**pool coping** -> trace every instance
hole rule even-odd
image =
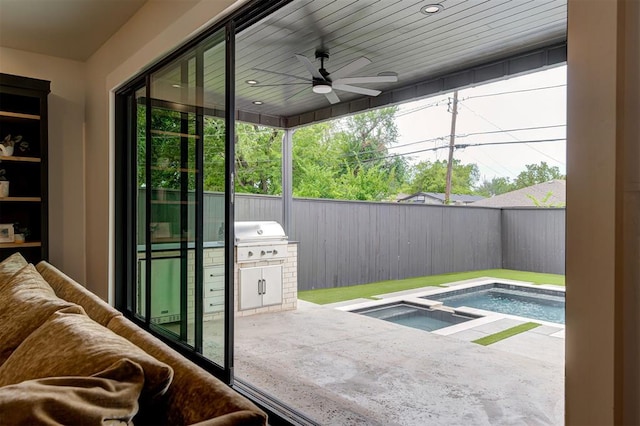
[[[481,317],[429,332],[445,336],[472,329],[479,326],[506,318],[526,322],[533,322],[558,328],[560,331],[550,336],[564,339],[565,324],[556,323],[490,311],[463,306],[454,309],[446,306],[441,302],[422,298],[428,296],[451,292],[452,288],[463,289],[496,283],[519,286],[526,288],[554,290],[566,293],[566,287],[548,284],[537,285],[530,282],[487,277],[446,283],[436,287],[432,286],[374,296],[379,300],[360,301],[352,304],[346,304],[334,307],[334,309],[349,312],[356,310],[370,308],[395,303],[406,302],[422,306],[431,309],[438,309],[458,313],[462,315],[466,314]]]

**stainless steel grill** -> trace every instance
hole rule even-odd
[[[287,254],[287,249],[288,239],[281,225],[274,221],[244,221],[240,222],[235,222],[234,228],[235,234],[235,244],[237,248],[236,262],[248,262],[267,261],[273,259],[284,259]]]

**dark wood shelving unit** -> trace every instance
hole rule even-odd
[[[0,143],[9,133],[13,137],[22,136],[22,141],[28,142],[28,147],[16,145],[12,156],[0,156],[0,169],[4,169],[9,183],[9,195],[0,199],[0,225],[5,226],[10,224],[20,228],[28,228],[29,234],[24,242],[0,240],[0,261],[16,252],[20,252],[30,263],[48,259],[49,238],[48,223],[48,107],[47,97],[50,91],[50,82],[48,81],[0,73]]]

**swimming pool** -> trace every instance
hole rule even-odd
[[[352,311],[367,316],[426,331],[434,331],[442,328],[472,320],[478,316],[464,315],[459,314],[437,309],[432,309],[403,302]]]
[[[493,283],[468,288],[444,292],[422,297],[424,299],[439,301],[446,306],[457,308],[465,306],[489,311],[563,324],[565,323],[565,295],[563,291],[529,287],[498,283]]]

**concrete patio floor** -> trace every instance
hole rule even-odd
[[[402,326],[325,306],[299,301],[298,310],[257,315],[235,319],[235,376],[277,397],[321,424],[332,425],[479,425],[564,424],[564,333],[553,327],[542,326],[487,347],[471,343],[479,335],[493,333],[510,327],[520,322],[505,318],[481,323],[476,327],[444,336]]]

